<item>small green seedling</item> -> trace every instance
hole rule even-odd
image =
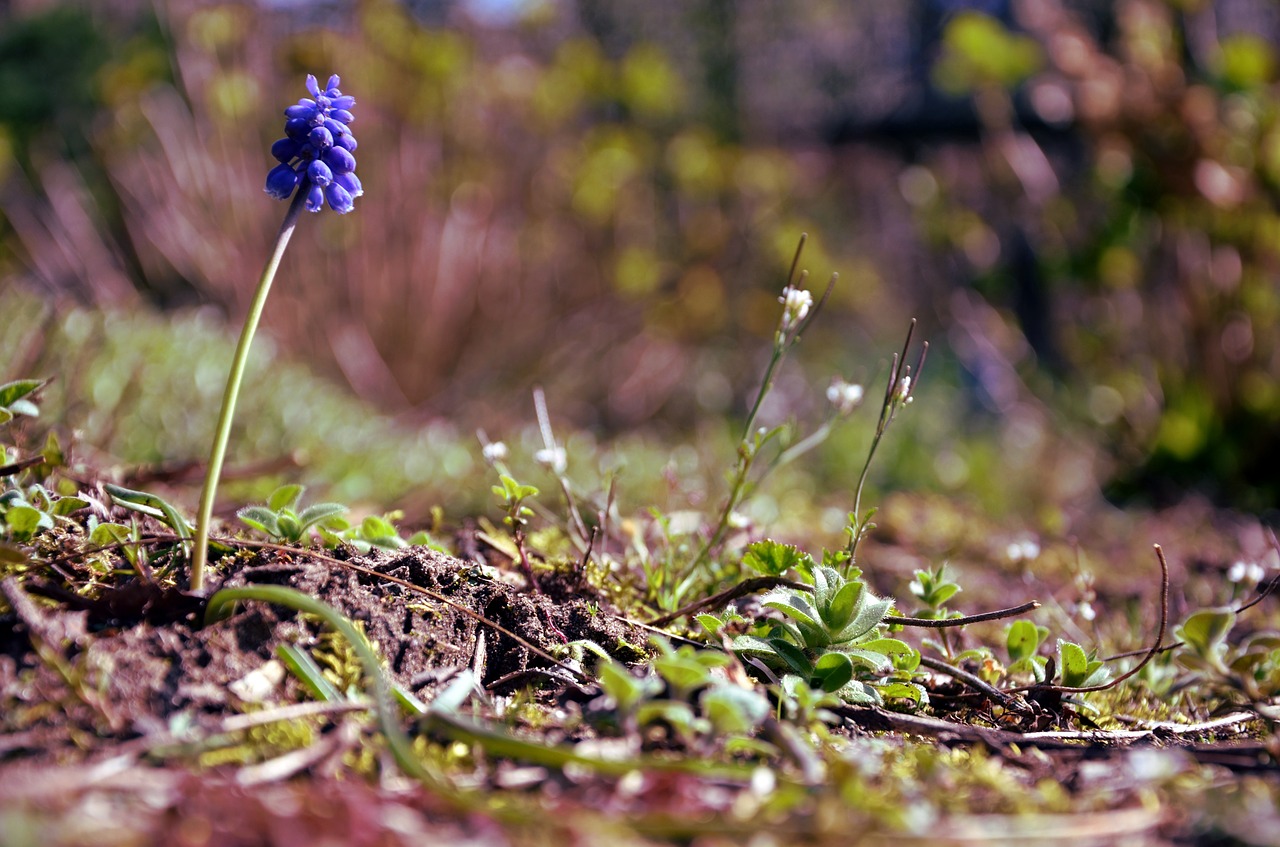
[[[264,533],[274,540],[286,544],[296,544],[308,538],[313,528],[331,527],[335,519],[349,511],[346,506],[336,503],[317,503],[297,511],[298,503],[305,489],[302,485],[291,484],[279,487],[269,496],[266,506],[250,506],[238,510],[237,515],[243,523]]]
[[[1103,666],[1103,662],[1085,651],[1079,644],[1061,639],[1057,641],[1058,651],[1057,666],[1059,673],[1059,683],[1063,686],[1071,688],[1087,688],[1105,684],[1111,676]]]
[[[797,676],[813,688],[838,695],[848,703],[881,704],[886,693],[878,688],[883,683],[894,685],[887,695],[920,703],[925,691],[909,680],[920,659],[918,652],[904,642],[884,636],[882,630],[894,600],[875,597],[860,579],[861,571],[853,567],[847,576],[827,563],[812,569],[813,593],[791,588],[779,588],[765,595],[761,604],[784,615],[783,621],[765,620],[755,632],[735,637],[730,645],[743,660],[755,660],[776,674]],[[707,614],[698,618],[705,628],[718,632],[724,622]],[[840,562],[839,557],[826,557],[828,562]]]
[[[1017,620],[1010,625],[1006,634],[1006,649],[1009,659],[1008,674],[1029,673],[1036,682],[1044,682],[1047,659],[1038,655],[1039,648],[1050,635],[1047,627],[1037,625],[1027,620]]]

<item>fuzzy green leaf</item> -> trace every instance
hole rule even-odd
[[[833,642],[838,644],[854,642],[872,632],[883,622],[894,602],[892,598],[871,599],[869,591],[859,611],[849,624],[833,637]]]
[[[865,585],[857,581],[850,581],[837,589],[825,609],[820,607],[820,611],[825,611],[824,620],[832,631],[838,632],[844,629],[853,619],[860,610],[865,599]]]
[[[276,513],[268,508],[260,506],[248,506],[237,511],[237,517],[244,523],[252,528],[262,532],[273,538],[281,537]]]
[[[269,497],[267,503],[267,507],[274,512],[279,512],[286,508],[293,509],[305,490],[304,486],[297,484],[286,484],[275,489]]]
[[[304,531],[332,518],[346,513],[348,509],[345,505],[337,503],[318,503],[305,508],[298,516],[298,520]]]

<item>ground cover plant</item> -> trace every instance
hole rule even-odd
[[[257,320],[299,210],[349,212],[356,194],[352,99],[334,78],[290,110],[266,192],[292,202],[233,359],[194,520],[181,487],[177,496],[86,462],[94,433],[65,442],[37,424],[50,373],[0,384],[0,823],[6,843],[420,843],[425,837],[470,843],[828,843],[1053,839],[1105,843],[1267,841],[1277,822],[1275,777],[1280,661],[1273,574],[1280,547],[1257,522],[1233,526],[1252,559],[1196,561],[1177,517],[1140,531],[1103,526],[1086,542],[1032,537],[905,496],[872,505],[866,486],[877,456],[909,416],[929,413],[916,391],[932,366],[914,325],[866,386],[837,377],[825,390],[829,410],[817,426],[762,422],[771,391],[840,281],[810,289],[802,239],[779,290],[770,347],[714,499],[685,510],[660,509],[630,496],[626,477],[570,475],[579,455],[553,427],[553,405],[535,388],[536,449],[520,467],[509,444],[480,432],[471,450],[492,473],[489,509],[451,524],[438,516],[364,513],[284,482],[215,521],[214,500]],[[844,427],[869,430],[835,542],[793,532],[785,539],[750,515],[752,498]],[[1095,559],[1081,550],[1123,533],[1133,542]]]
[[[425,834],[490,843],[539,843],[566,835],[603,843],[728,842],[752,837],[806,843],[893,840],[996,838],[1193,839],[1209,833],[1255,841],[1273,822],[1271,772],[1280,685],[1280,636],[1267,622],[1271,581],[1256,563],[1224,575],[1216,598],[1205,606],[1170,600],[1170,565],[1158,546],[1145,568],[1142,626],[1084,629],[1086,600],[1056,619],[1039,615],[1038,581],[1023,581],[1021,603],[961,610],[965,584],[941,564],[913,571],[902,602],[874,591],[879,513],[861,502],[866,471],[899,415],[919,413],[913,394],[925,370],[924,345],[913,354],[911,334],[889,361],[869,449],[846,522],[844,544],[816,554],[772,538],[738,511],[774,468],[801,457],[858,410],[868,391],[837,380],[827,393],[832,416],[806,437],[792,424],[759,428],[755,419],[777,372],[823,304],[806,287],[797,249],[766,368],[717,509],[688,531],[657,513],[642,524],[621,512],[616,481],[588,490],[567,476],[571,454],[555,436],[544,396],[536,403],[542,446],[535,457],[556,497],[512,476],[507,445],[482,435],[476,449],[493,470],[500,524],[484,522],[442,544],[425,532],[404,538],[394,515],[350,522],[341,503],[303,503],[304,488],[286,484],[210,535],[208,589],[194,590],[194,524],[165,497],[95,479],[55,439],[29,444],[45,382],[29,378],[0,386],[5,445],[0,513],[3,528],[5,831],[10,843],[162,843],[290,843],[322,833],[356,843],[409,843]],[[1025,538],[1004,551],[1010,564],[1044,556]],[[93,818],[93,797],[119,806]],[[334,804],[335,778],[352,790]]]

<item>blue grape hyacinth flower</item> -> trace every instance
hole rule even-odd
[[[341,93],[339,75],[332,75],[322,91],[314,75],[307,75],[306,86],[312,98],[304,98],[286,110],[285,137],[272,144],[271,153],[280,163],[268,173],[265,186],[266,193],[278,199],[289,199],[299,187],[306,192],[306,209],[318,213],[326,202],[337,213],[344,214],[352,210],[355,198],[363,194],[362,184],[355,174],[357,141],[348,126],[354,119],[355,97]]]

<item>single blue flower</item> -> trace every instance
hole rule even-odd
[[[277,199],[289,199],[296,189],[306,192],[306,209],[317,213],[326,203],[340,215],[352,210],[355,198],[363,194],[362,184],[355,175],[357,142],[349,127],[355,116],[351,111],[356,103],[355,97],[341,93],[339,75],[331,75],[323,91],[314,75],[307,75],[306,87],[311,96],[286,109],[285,137],[272,144],[271,154],[280,163],[268,173],[265,192]]]

